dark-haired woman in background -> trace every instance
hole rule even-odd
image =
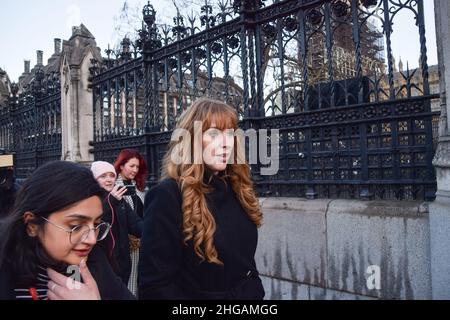
[[[114,164],[117,174],[116,186],[135,186],[135,194],[124,196],[125,200],[139,217],[142,218],[144,213],[144,202],[146,190],[146,180],[148,175],[148,171],[145,159],[143,157],[137,150],[129,149],[124,149],[119,154]],[[132,235],[129,236],[132,266],[128,287],[133,294],[137,295],[137,271],[139,260],[139,255],[140,239]]]
[[[112,269],[103,250],[96,245],[97,241],[103,240],[109,232],[110,225],[102,221],[102,207],[101,196],[103,192],[89,169],[70,162],[55,161],[38,168],[24,183],[19,192],[12,214],[0,223],[0,299],[31,299],[35,300],[46,299],[54,300],[93,299],[133,299],[132,295]]]

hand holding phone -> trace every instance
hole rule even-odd
[[[124,195],[127,190],[125,186],[115,185],[115,186],[111,192],[110,193],[111,195],[119,201],[122,201]]]

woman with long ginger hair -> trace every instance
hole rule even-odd
[[[258,200],[255,194],[250,176],[249,166],[245,163],[239,140],[233,132],[238,129],[238,119],[234,109],[222,102],[209,99],[199,99],[181,116],[175,132],[187,133],[180,142],[172,141],[164,161],[162,181],[147,193],[146,201],[138,281],[140,299],[263,299],[264,292],[254,259],[258,236],[257,229],[262,223],[262,216]]]

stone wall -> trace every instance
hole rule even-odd
[[[268,198],[261,200],[264,216],[264,224],[260,231],[256,260],[266,291],[266,299],[427,299],[431,299],[430,241],[427,203],[416,202],[331,200],[306,200],[286,198]],[[367,283],[374,269],[367,269],[372,266],[378,266],[380,272],[379,291],[375,288],[369,289]]]
[[[434,0],[435,8],[436,36],[437,42],[440,79],[440,94],[441,110],[439,129],[439,141],[433,163],[436,169],[437,183],[438,189],[436,195],[436,199],[430,206],[431,260],[433,299],[450,299],[450,191],[450,119],[448,116],[450,108],[448,101],[450,89],[450,73],[447,69],[450,64],[450,6],[448,0]]]

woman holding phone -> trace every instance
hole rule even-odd
[[[107,239],[108,246],[107,251],[116,274],[120,277],[125,284],[128,284],[131,272],[132,264],[130,253],[129,233],[130,234],[140,239],[142,232],[142,219],[135,213],[124,199],[127,189],[125,186],[116,185],[116,171],[113,165],[107,162],[101,161],[92,162],[91,169],[94,177],[105,191],[103,199],[103,220],[111,225],[111,230]]]
[[[146,190],[146,181],[148,174],[147,166],[144,158],[137,150],[129,149],[124,149],[119,154],[114,164],[116,170],[117,176],[116,184],[119,186],[135,187],[135,190],[131,189],[127,193],[130,195],[124,195],[124,199],[138,216],[142,219],[144,212],[144,202]],[[137,269],[139,258],[139,254],[140,240],[132,235],[129,236],[132,265],[130,279],[128,285],[129,289],[137,296]]]
[[[47,164],[39,168],[25,181],[20,190],[11,214],[0,222],[0,300],[40,300],[111,299],[118,300],[135,298],[112,269],[103,250],[96,245],[97,242],[105,239],[110,229],[110,225],[102,220],[102,201],[103,191],[93,177],[90,170],[82,166],[70,162],[56,161]]]

